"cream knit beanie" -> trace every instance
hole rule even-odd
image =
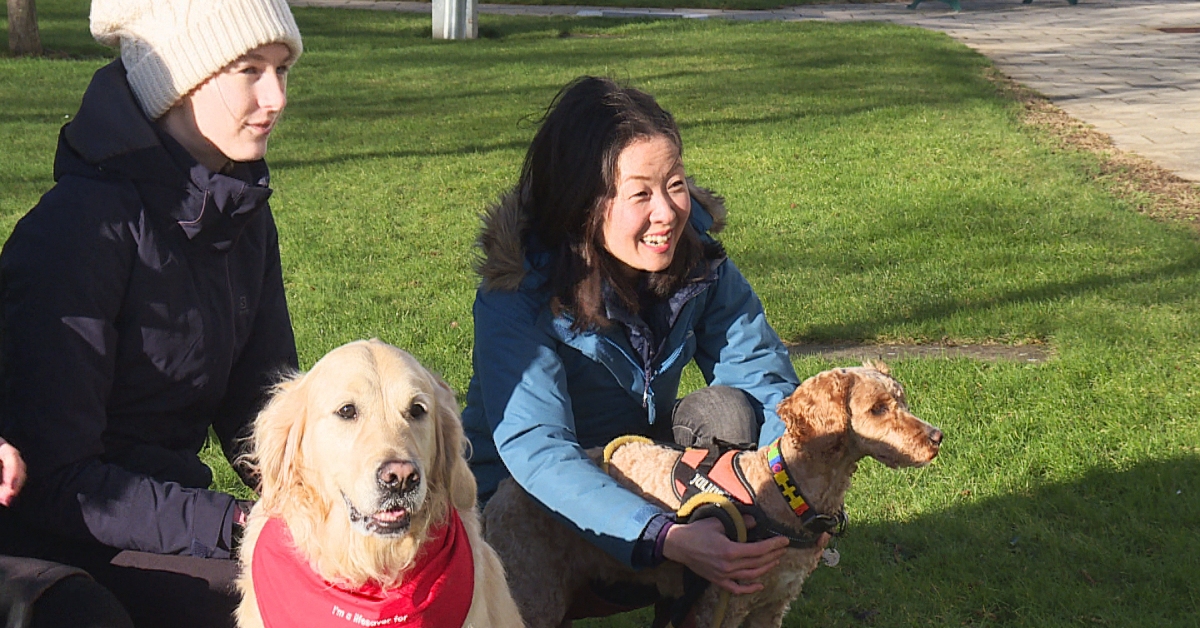
[[[188,93],[222,68],[258,46],[278,42],[286,44],[291,51],[293,60],[302,53],[301,37],[286,0],[93,0],[90,15],[91,32],[98,41],[109,46],[119,45],[129,84],[142,109],[151,120],[156,120]]]

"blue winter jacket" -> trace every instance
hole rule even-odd
[[[653,517],[664,512],[605,475],[585,454],[585,449],[600,446],[623,434],[647,434],[655,421],[670,421],[684,366],[694,360],[708,384],[733,386],[747,392],[760,412],[760,442],[767,443],[784,432],[774,408],[799,384],[785,346],[766,321],[761,303],[735,265],[727,259],[717,262],[714,277],[684,303],[650,369],[645,368],[620,325],[601,331],[573,332],[569,315],[552,315],[546,285],[551,255],[531,250],[521,238],[525,218],[513,194],[489,211],[480,241],[484,254],[479,270],[483,278],[475,300],[474,372],[462,420],[473,447],[471,462],[482,500],[490,497],[499,482],[510,474],[526,491],[595,544],[630,566],[634,547]],[[725,210],[719,198],[693,185],[690,225],[706,240],[723,225]]]
[[[263,161],[238,165],[229,175],[210,172],[146,118],[133,98],[119,59],[97,71],[73,120],[62,129],[55,161],[55,187],[17,224],[0,257],[0,432],[21,450],[29,466],[29,481],[13,511],[24,524],[18,538],[0,539],[9,551],[73,562],[78,548],[107,548],[218,558],[229,557],[234,498],[208,489],[213,475],[198,456],[212,427],[231,457],[279,371],[296,368],[296,351],[284,294],[276,228],[268,205],[268,171]]]

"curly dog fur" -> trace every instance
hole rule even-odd
[[[909,413],[903,389],[884,365],[867,363],[863,367],[831,369],[809,378],[777,408],[787,428],[781,446],[788,468],[810,506],[820,513],[840,513],[857,462],[868,455],[893,468],[926,465],[938,454],[942,432]],[[578,593],[593,583],[633,583],[655,586],[663,597],[678,597],[682,594],[683,566],[669,561],[652,569],[634,572],[562,526],[510,479],[504,482],[485,510],[485,535],[505,563],[512,592],[528,627],[551,628],[570,624],[567,614]],[[788,549],[780,564],[762,579],[765,588],[757,593],[731,597],[722,626],[779,627],[792,601],[798,596],[804,580],[817,567],[821,548]],[[634,442],[618,448],[610,460],[610,474],[633,491],[670,512],[681,506],[672,489],[672,469],[680,451],[666,446]],[[799,532],[798,521],[772,478],[765,447],[740,457],[740,465],[763,510],[777,523]],[[710,628],[720,593],[711,585],[696,606],[697,628]]]

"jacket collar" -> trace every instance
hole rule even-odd
[[[265,205],[273,192],[269,187],[269,173],[264,162],[236,163],[226,173],[213,172],[190,155],[179,143],[166,133],[159,133],[161,142],[176,164],[187,169],[189,201],[171,206],[171,214],[190,240],[207,244],[220,251],[227,250],[250,218]]]

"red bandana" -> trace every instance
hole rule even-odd
[[[457,512],[451,507],[450,522],[430,530],[430,537],[422,547],[417,560],[398,587],[385,590],[370,582],[356,590],[347,590],[322,579],[295,550],[292,537],[282,520],[272,518],[267,522],[254,548],[252,566],[253,583],[259,609],[266,628],[300,628],[402,626],[409,628],[446,628],[462,626],[469,610],[474,586],[473,559],[465,528]]]

